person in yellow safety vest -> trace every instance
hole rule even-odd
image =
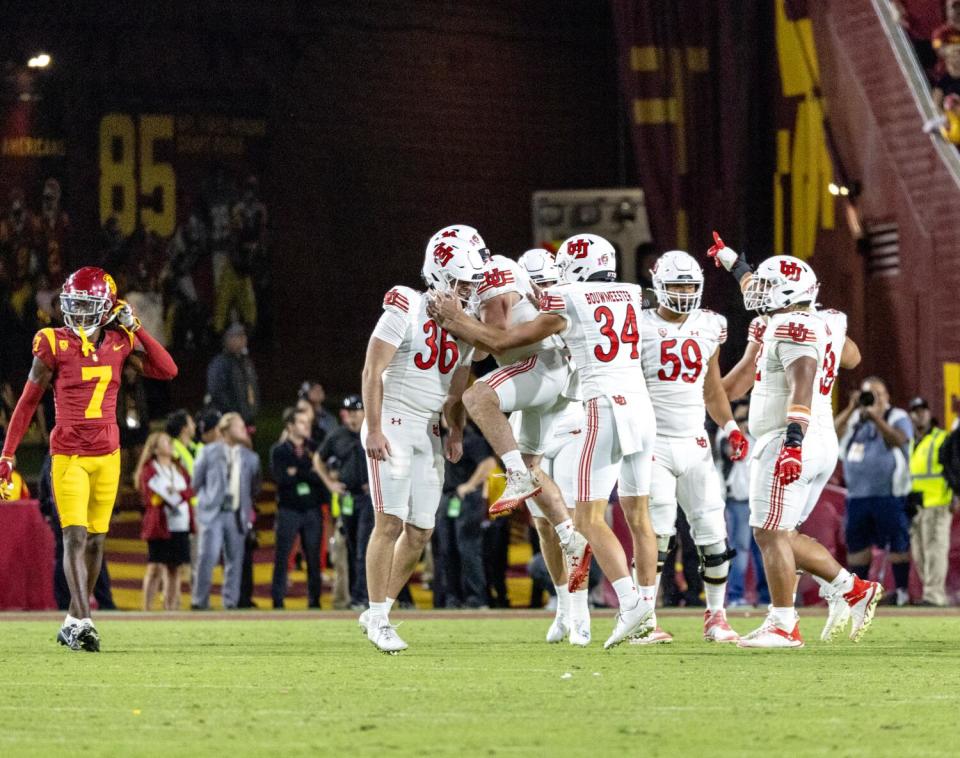
[[[918,396],[911,401],[909,410],[916,434],[910,461],[913,491],[909,500],[917,510],[911,526],[912,556],[923,586],[922,605],[947,606],[945,587],[949,558],[951,524],[958,502],[945,477],[940,459],[940,450],[949,433],[936,426],[927,402]]]
[[[181,464],[192,478],[194,469],[194,464],[204,444],[195,441],[196,427],[194,420],[186,410],[180,409],[170,414],[167,419],[165,431],[173,439],[173,459]]]

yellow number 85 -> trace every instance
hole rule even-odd
[[[98,419],[103,417],[102,404],[107,388],[112,378],[112,366],[85,366],[81,368],[82,381],[96,380],[96,385],[84,414],[86,419]]]

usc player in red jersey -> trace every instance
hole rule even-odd
[[[168,381],[177,375],[177,367],[168,353],[141,325],[129,305],[117,298],[117,287],[111,276],[98,267],[84,267],[70,275],[63,286],[60,299],[65,327],[42,329],[33,337],[33,363],[22,394],[11,417],[0,461],[0,486],[11,478],[12,458],[47,386],[53,385],[57,421],[50,438],[52,488],[63,528],[64,568],[71,595],[70,609],[56,639],[73,650],[100,651],[100,637],[90,618],[89,597],[100,570],[105,540],[118,489],[120,474],[119,431],[116,421],[116,401],[124,366],[128,363],[146,377]]]

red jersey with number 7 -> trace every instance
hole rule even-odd
[[[119,429],[117,425],[117,397],[125,360],[135,348],[134,334],[120,328],[104,328],[99,343],[91,343],[85,355],[81,338],[68,328],[44,328],[35,334],[32,353],[54,372],[52,383],[56,412],[56,424],[50,436],[50,454],[93,456],[110,454],[119,448]]]
[[[383,374],[383,416],[388,416],[390,410],[429,419],[441,411],[456,368],[461,365],[469,365],[473,352],[471,347],[439,327],[437,323],[426,314],[427,296],[408,287],[399,286],[387,291],[383,301],[384,311],[371,336],[394,346],[396,351]]]

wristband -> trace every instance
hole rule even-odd
[[[792,422],[788,424],[786,431],[786,438],[784,443],[784,447],[789,447],[796,448],[801,447],[804,436],[803,431],[799,423]]]
[[[735,419],[730,419],[724,426],[722,430],[726,436],[730,436],[734,431],[739,431],[739,426]]]
[[[753,269],[745,259],[744,255],[741,252],[738,256],[736,261],[730,271],[735,278],[738,284],[742,281],[743,277],[753,273]]]
[[[801,405],[792,405],[788,407],[787,420],[788,424],[794,422],[798,424],[809,424],[811,419],[811,411],[809,407]]]

